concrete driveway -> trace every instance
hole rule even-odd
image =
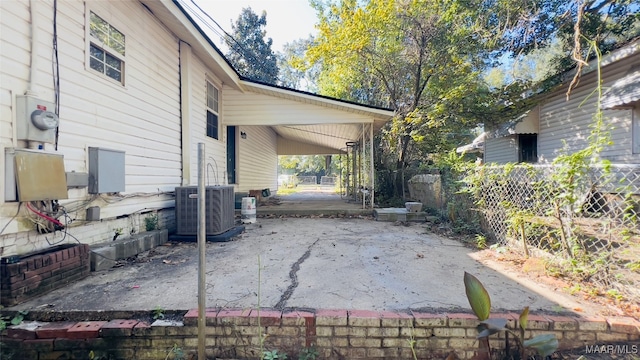
[[[231,242],[207,244],[207,307],[223,307],[246,308],[259,306],[269,308],[327,308],[381,310],[429,309],[437,311],[469,310],[463,284],[463,272],[467,271],[477,276],[486,286],[491,296],[494,310],[519,310],[528,305],[533,310],[556,311],[560,309],[589,308],[584,304],[576,304],[573,299],[536,284],[532,284],[533,290],[481,264],[470,257],[473,251],[458,242],[429,233],[425,224],[413,223],[406,225],[375,221],[369,218],[317,218],[259,218],[257,223],[248,225],[244,233]],[[171,243],[139,255],[137,260],[107,271],[93,273],[86,279],[12,308],[23,309],[49,308],[55,310],[151,310],[157,307],[177,310],[197,308],[197,247],[195,243]]]

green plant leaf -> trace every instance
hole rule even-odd
[[[464,276],[465,291],[470,305],[474,313],[480,321],[488,320],[490,313],[491,303],[490,296],[480,281],[474,276],[465,271]]]
[[[553,353],[557,350],[559,344],[555,334],[543,334],[534,337],[530,339],[523,342],[523,346],[535,349],[539,353],[541,357],[545,358]]]
[[[519,325],[523,331],[525,331],[528,325],[528,318],[529,312],[529,308],[528,306],[524,308],[519,317]]]

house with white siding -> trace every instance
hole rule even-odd
[[[609,127],[612,144],[604,148],[600,156],[614,163],[623,164],[640,164],[640,40],[636,40],[604,56],[601,61],[600,68],[603,94],[600,99],[595,91],[598,87],[598,73],[595,60],[583,71],[578,86],[573,89],[567,101],[566,92],[574,73],[568,74],[566,83],[554,90],[544,95],[538,105],[521,116],[492,129],[488,129],[484,147],[484,162],[501,164],[512,162],[551,163],[561,152],[571,153],[586,147],[595,115],[599,107],[603,110],[605,126]]]
[[[220,52],[176,0],[102,1],[6,0],[0,2],[0,136],[2,178],[0,183],[4,196],[0,197],[0,257],[19,255],[45,249],[55,243],[74,241],[58,230],[63,226],[82,243],[93,244],[110,240],[116,233],[127,234],[144,230],[144,218],[157,215],[163,228],[175,229],[174,191],[177,186],[197,185],[197,149],[200,142],[206,146],[207,180],[208,185],[233,185],[235,191],[244,192],[253,189],[277,189],[277,156],[295,154],[338,154],[349,140],[364,143],[392,117],[392,111],[259,83],[240,77]]]

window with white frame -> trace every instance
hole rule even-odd
[[[125,35],[102,18],[90,10],[88,20],[89,35],[88,38],[88,62],[90,68],[124,85],[125,46]]]
[[[206,130],[206,134],[207,136],[215,139],[219,139],[219,121],[218,117],[219,101],[219,93],[218,89],[213,84],[206,80],[207,89],[206,90],[206,105],[207,109]]]

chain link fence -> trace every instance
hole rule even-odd
[[[481,224],[487,236],[499,244],[535,256],[544,257],[550,270],[594,285],[599,293],[636,303],[640,302],[640,226],[637,218],[640,213],[640,165],[617,165],[566,169],[559,167],[540,165],[479,166],[466,179],[474,195],[476,209],[481,215]]]

